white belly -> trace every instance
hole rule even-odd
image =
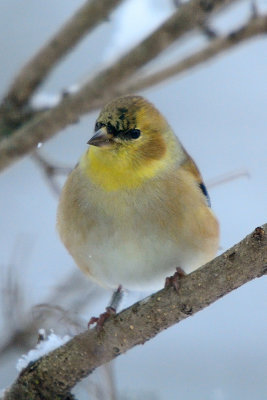
[[[182,248],[170,240],[152,234],[139,240],[134,239],[125,241],[123,235],[115,234],[111,238],[105,237],[100,242],[94,240],[93,231],[87,243],[75,248],[75,252],[74,257],[85,272],[88,272],[93,279],[102,285],[111,288],[116,288],[120,285],[127,289],[134,290],[154,290],[162,288],[166,277],[173,274],[178,266],[188,273],[192,271],[202,264],[202,258],[200,254],[193,253],[191,249]]]

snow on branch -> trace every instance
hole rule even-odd
[[[52,330],[47,337],[43,339],[37,343],[36,347],[28,352],[28,353],[21,356],[16,365],[16,369],[20,372],[25,368],[26,368],[28,364],[34,362],[43,356],[63,345],[72,338],[66,334],[64,337],[57,336]],[[39,335],[45,336],[45,333],[43,329],[39,329]]]
[[[71,398],[70,390],[83,378],[88,375],[96,368],[120,355],[138,344],[143,344],[165,329],[200,311],[223,296],[251,280],[262,276],[267,273],[267,223],[263,227],[259,227],[237,244],[201,268],[181,279],[178,295],[172,288],[166,288],[133,305],[106,321],[102,331],[98,332],[95,328],[84,332],[76,336],[65,344],[25,368],[21,373],[16,381],[4,394],[4,400],[27,399],[38,400],[49,398],[67,399]]]

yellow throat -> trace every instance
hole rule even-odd
[[[164,157],[159,160],[147,160],[140,156],[130,146],[114,151],[108,148],[99,148],[94,146],[90,146],[86,153],[82,157],[80,163],[81,170],[84,170],[87,175],[93,183],[100,186],[107,191],[111,191],[135,188],[142,185],[145,181],[154,177],[161,171],[165,169],[168,164],[168,157]]]

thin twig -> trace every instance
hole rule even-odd
[[[80,116],[98,107],[108,100],[121,93],[118,89],[118,85],[130,78],[139,68],[153,59],[176,40],[203,23],[206,18],[223,7],[233,3],[238,0],[192,0],[187,3],[182,5],[173,15],[156,30],[142,42],[125,55],[118,60],[115,64],[101,72],[76,93],[62,100],[60,104],[53,109],[46,112],[41,118],[36,118],[30,123],[15,132],[8,137],[3,139],[0,145],[0,171],[22,156],[33,150],[39,143],[47,140],[57,132],[65,127],[69,124],[76,122]]]
[[[101,293],[96,285],[92,285],[89,280],[84,280],[80,273],[77,271],[72,274],[62,283],[56,286],[47,300],[47,302],[52,309],[55,304],[55,312],[57,307],[64,303],[66,308],[68,308],[70,316],[81,311],[85,307],[92,303],[95,299],[99,297]],[[23,313],[23,320],[17,318],[16,322],[10,331],[8,337],[0,343],[0,357],[3,358],[8,352],[12,351],[18,346],[22,350],[27,349],[32,345],[34,336],[36,338],[36,333],[41,326],[44,326],[44,319],[47,319],[48,315],[48,308],[41,309],[41,305],[37,305],[29,313]],[[57,325],[54,317],[57,315],[54,313],[52,317],[55,324],[53,326]],[[73,327],[73,318],[71,324]]]
[[[251,280],[262,276],[267,273],[267,223],[262,227],[256,228],[254,232],[224,253],[199,269],[181,279],[180,283],[179,294],[170,287],[162,290],[126,309],[111,319],[107,320],[101,332],[95,328],[79,334],[63,346],[43,357],[23,370],[18,379],[4,396],[4,400],[13,400],[19,398],[23,400],[39,400],[45,398],[55,398],[66,399],[69,392],[79,380],[90,374],[94,369],[120,355],[138,344],[143,344],[163,330],[203,309],[223,296]]]
[[[207,186],[209,189],[214,187],[243,177],[250,178],[250,175],[248,171],[244,170],[239,170],[241,171],[236,171],[219,176],[212,179],[207,182]]]
[[[72,168],[68,167],[57,166],[53,164],[53,163],[49,161],[37,151],[33,152],[32,156],[34,160],[41,169],[42,170],[49,185],[52,190],[53,193],[58,197],[61,191],[61,189],[60,185],[56,182],[56,177],[61,175],[65,176],[69,174],[72,170]]]

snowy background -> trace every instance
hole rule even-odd
[[[221,227],[221,249],[225,250],[240,240],[257,226],[266,222],[267,200],[266,180],[267,116],[267,51],[266,38],[257,38],[173,80],[141,93],[157,106],[166,117],[186,148],[196,161],[208,185],[221,175],[242,172],[250,175],[210,188],[211,205],[219,219]],[[266,277],[249,283],[192,317],[162,333],[144,346],[139,346],[114,361],[116,390],[120,399],[170,400],[179,398],[189,400],[266,400],[267,386],[266,370],[267,360],[266,338],[267,334],[266,310],[267,304]],[[4,310],[7,296],[5,289],[11,267],[22,291],[20,316],[9,314],[9,321],[3,316],[0,321],[2,340],[9,338],[11,325],[23,323],[23,316],[35,305],[45,302],[60,282],[77,269],[60,242],[55,229],[57,198],[46,183],[41,170],[28,156],[0,175],[0,231],[1,305]],[[56,97],[61,90],[74,84],[78,84],[141,38],[171,14],[174,9],[172,2],[164,0],[130,0],[114,13],[110,21],[101,25],[72,52],[53,72],[41,91]],[[28,59],[83,2],[68,0],[59,3],[49,0],[0,0],[0,51],[1,57],[0,80],[0,95],[4,94],[15,75]],[[92,134],[97,113],[92,113],[58,134],[41,148],[42,154],[54,162],[73,167],[86,147],[86,143]],[[17,348],[4,354],[0,362],[0,388],[8,387],[17,375],[15,367],[18,358],[26,350]],[[216,28],[222,31],[239,22],[245,21],[249,14],[249,2],[243,2],[225,15],[216,17]],[[165,62],[185,53],[205,40],[192,37],[192,44],[173,47],[148,68],[163,67]],[[76,316],[84,322],[102,310],[111,294],[98,289],[100,298]],[[138,293],[129,295],[124,301],[125,306],[144,296]],[[267,0],[259,2],[261,10],[267,11]]]

